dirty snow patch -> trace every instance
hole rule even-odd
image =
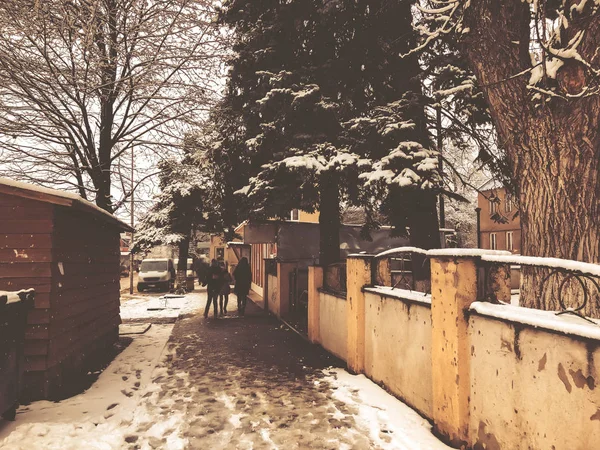
[[[351,375],[344,369],[324,369],[326,375],[325,380],[335,388],[332,397],[359,411],[354,415],[358,426],[367,428],[371,439],[377,448],[400,450],[415,450],[420,449],[435,450],[442,449],[447,450],[451,448],[439,441],[432,433],[432,428],[430,423],[409,407],[388,393],[363,375]],[[382,436],[386,436],[391,439],[383,439]]]

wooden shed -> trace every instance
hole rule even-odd
[[[34,309],[29,313],[25,345],[25,376],[22,394],[27,399],[55,398],[61,391],[61,387],[86,370],[100,352],[113,344],[118,338],[120,291],[119,279],[120,243],[120,231],[131,231],[130,227],[102,209],[76,195],[58,190],[43,188],[0,177],[0,290],[15,290],[33,287],[36,292]]]

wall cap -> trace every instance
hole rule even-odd
[[[438,256],[447,257],[480,257],[486,255],[505,256],[509,256],[512,254],[509,251],[495,250],[477,249],[461,248],[447,248],[443,249],[433,249],[427,251],[427,256],[434,257]]]
[[[481,259],[488,262],[500,263],[523,266],[543,267],[555,269],[563,269],[567,271],[576,272],[593,275],[600,278],[600,266],[599,264],[549,257],[536,257],[516,255],[485,255]]]
[[[369,287],[362,288],[364,292],[372,293],[378,295],[421,304],[431,306],[431,294],[426,294],[422,292],[408,290],[395,288],[387,286],[375,286]]]
[[[482,316],[489,318],[501,320],[517,324],[529,326],[547,331],[558,333],[569,336],[578,336],[587,339],[600,340],[600,321],[592,319],[593,323],[588,322],[581,318],[574,315],[564,314],[558,315],[553,311],[546,311],[505,304],[494,304],[486,302],[473,302],[470,307],[470,311]]]
[[[363,259],[373,258],[376,256],[372,254],[360,253],[356,253],[354,254],[350,254],[349,253],[348,258],[365,258]]]
[[[322,287],[321,287],[317,289],[319,293],[320,293],[338,298],[342,300],[347,300],[347,293],[340,292],[329,289]]]

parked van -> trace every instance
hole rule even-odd
[[[194,262],[192,258],[188,258],[187,260],[186,277],[195,277],[195,275],[193,269]],[[177,259],[178,258],[174,259],[174,265],[176,271],[177,269],[179,260]]]
[[[141,264],[138,276],[138,281],[137,288],[138,292],[143,292],[145,289],[153,287],[165,290],[173,289],[175,281],[175,267],[172,259],[168,258],[159,258],[155,259],[144,259]]]

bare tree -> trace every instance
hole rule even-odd
[[[213,19],[213,2],[208,0],[6,0],[0,3],[0,161],[5,173],[33,182],[50,182],[77,189],[84,198],[93,198],[98,206],[110,211],[115,208],[111,195],[115,162],[135,145],[136,151],[153,151],[162,156],[166,150],[175,148],[186,129],[202,120],[219,90],[223,36]]]
[[[600,263],[600,135],[600,53],[597,46],[600,41],[600,8],[597,2],[566,0],[444,0],[433,2],[431,9],[420,8],[426,17],[433,17],[432,26],[420,27],[426,44],[455,31],[463,51],[485,94],[502,146],[506,151],[508,169],[520,195],[521,219],[523,235],[522,248],[525,255],[548,256]],[[546,295],[540,295],[544,271],[524,270],[521,298],[526,306],[548,309],[558,309],[556,293],[564,278],[560,277],[550,280]],[[600,303],[589,304],[585,312],[590,315],[600,316]],[[571,300],[578,303],[573,285]]]

